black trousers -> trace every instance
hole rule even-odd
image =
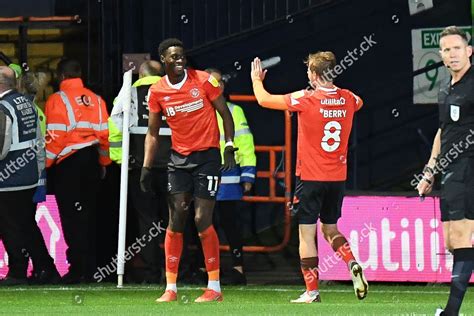
[[[90,146],[76,152],[62,161],[55,167],[54,182],[54,188],[60,215],[63,232],[68,248],[66,252],[70,272],[77,276],[88,277],[92,276],[96,268],[95,257],[95,227],[96,207],[98,195],[100,167],[98,163],[98,154],[96,146]]]
[[[35,220],[36,204],[32,201],[35,189],[5,192],[0,192],[0,234],[9,257],[9,269],[8,276],[16,278],[26,278],[29,257],[33,262],[34,269],[39,271],[55,269],[53,260],[50,256],[46,247],[43,237]]]
[[[219,225],[223,230],[229,245],[233,264],[233,266],[243,266],[243,249],[242,251],[243,244],[242,237],[239,225],[240,223],[238,209],[240,201],[216,201],[215,213],[219,219]]]
[[[34,271],[38,272],[43,271],[57,271],[53,258],[50,255],[46,246],[44,238],[36,222],[33,217],[34,222],[31,222],[32,226],[30,231],[30,235],[29,248],[28,248]],[[35,205],[35,211],[36,209],[36,203]]]
[[[150,229],[154,227],[153,222],[161,228],[166,229],[167,225],[168,211],[167,196],[167,173],[166,169],[152,169],[154,182],[152,183],[153,193],[150,192],[146,193],[141,191],[140,186],[140,179],[141,169],[132,169],[129,173],[129,205],[133,210],[137,220],[138,232],[137,238],[143,238],[142,241],[145,246],[141,248],[140,254],[145,265],[145,280],[158,282],[161,275],[161,267],[164,255],[159,243],[164,240],[164,230],[160,230],[161,236],[153,237],[150,233]],[[156,227],[153,233],[156,234]]]

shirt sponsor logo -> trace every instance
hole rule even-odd
[[[194,88],[190,90],[190,93],[193,98],[199,97],[200,94],[198,89],[196,88]]]
[[[177,106],[173,107],[176,112],[187,112],[187,113],[195,111],[200,109],[204,107],[203,99],[199,99],[199,100],[184,104]]]
[[[321,101],[321,105],[343,105],[347,102],[346,101],[344,97],[342,97],[338,99],[322,99]]]
[[[347,110],[330,110],[320,109],[320,113],[322,114],[324,118],[342,118],[346,117]]]

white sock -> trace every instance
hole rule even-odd
[[[210,280],[209,279],[207,288],[211,289],[219,293],[221,293],[220,282],[219,280],[212,281]]]
[[[312,290],[314,291],[310,291],[306,292],[309,294],[307,295],[313,296],[319,294],[319,290]]]
[[[167,284],[166,287],[165,291],[168,290],[175,291],[173,292],[177,293],[177,287],[176,283],[169,283],[171,284]]]

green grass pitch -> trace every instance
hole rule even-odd
[[[57,315],[177,315],[345,315],[434,315],[435,308],[446,303],[449,291],[448,285],[398,285],[376,284],[371,285],[368,297],[361,301],[356,300],[351,284],[324,285],[320,287],[322,303],[310,304],[291,304],[288,300],[296,298],[303,292],[303,286],[272,286],[224,287],[224,301],[220,303],[196,304],[193,300],[201,294],[201,290],[197,287],[184,286],[179,288],[178,302],[158,304],[153,301],[163,292],[163,287],[126,286],[119,290],[112,284],[103,285],[62,287],[58,286],[0,288],[0,314]],[[474,315],[474,292],[471,287],[467,292],[461,312],[465,315]]]

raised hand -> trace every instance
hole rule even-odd
[[[267,70],[263,70],[262,67],[262,65],[260,60],[257,56],[251,64],[251,77],[252,81],[258,80],[263,81],[267,72]]]

